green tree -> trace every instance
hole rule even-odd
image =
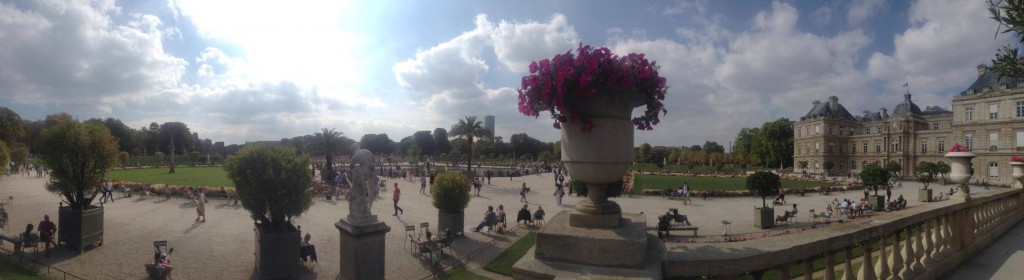
[[[476,120],[476,116],[466,116],[465,119],[459,120],[459,122],[453,126],[450,132],[450,137],[466,138],[471,149],[474,139],[475,138],[492,137],[491,132],[484,127],[482,122]],[[471,154],[467,161],[467,173],[472,173],[472,157]]]
[[[98,191],[98,187],[105,176],[107,171],[117,163],[117,144],[116,140],[105,127],[99,124],[87,123],[80,123],[76,121],[63,121],[43,130],[40,140],[39,158],[50,171],[51,181],[47,189],[60,195],[72,210],[82,211],[87,210]]]
[[[1013,32],[1019,45],[1024,43],[1024,10],[1024,1],[1020,0],[988,0],[990,18],[996,21],[998,25],[996,34]],[[997,50],[996,56],[992,61],[992,69],[998,74],[998,78],[1008,77],[1019,78],[1024,78],[1024,62],[1022,62],[1018,52],[1018,48],[1007,45]]]
[[[192,163],[192,165],[196,165],[199,163],[200,157],[200,153],[197,151],[193,151],[189,153],[189,157]]]
[[[758,136],[756,140],[756,150],[759,158],[766,164],[777,165],[781,168],[791,163],[793,156],[793,122],[785,118],[781,118],[771,122],[766,122],[758,131]]]
[[[15,112],[5,107],[0,107],[0,140],[12,144],[18,139],[21,138],[25,131],[21,117]]]
[[[935,172],[942,176],[943,182],[944,185],[946,183],[945,174],[947,174],[951,172],[951,167],[943,162],[939,161],[941,162],[936,163],[935,170]]]
[[[704,150],[709,152],[707,153],[724,153],[725,151],[725,147],[720,144],[714,141],[706,141],[702,148]]]
[[[419,145],[421,150],[422,150],[422,154],[429,155],[434,155],[436,151],[436,144],[434,138],[431,134],[431,131],[425,130],[421,131],[418,131],[413,134],[413,139],[415,143]]]
[[[434,183],[431,188],[432,203],[435,208],[442,212],[451,213],[462,212],[468,204],[470,199],[470,182],[464,175],[456,173],[441,173],[435,179]]]
[[[799,161],[798,164],[799,168],[802,169],[806,170],[806,169],[808,166],[808,161]]]
[[[451,147],[449,140],[449,136],[447,130],[443,128],[436,128],[432,134],[433,139],[436,146],[436,151],[438,154],[443,153],[450,153]]]
[[[542,161],[546,164],[551,162],[555,160],[555,157],[553,153],[549,151],[542,151],[538,156],[538,160]]]
[[[161,165],[165,158],[165,155],[161,152],[156,152],[154,155],[156,162],[157,167],[161,166]]]
[[[11,161],[10,150],[3,140],[0,140],[0,175],[8,173],[9,169],[10,161]]]
[[[280,145],[247,145],[236,154],[229,157],[223,168],[228,172],[227,176],[235,184],[239,200],[244,208],[250,212],[252,218],[258,222],[258,226],[269,232],[283,232],[293,230],[289,221],[291,217],[298,216],[307,211],[312,203],[312,199],[306,191],[312,183],[312,175],[307,169],[310,163],[308,153],[297,157],[294,149]]]
[[[894,161],[889,161],[884,167],[885,170],[889,172],[889,179],[894,181],[898,179],[898,175],[901,171],[902,169],[901,165]]]
[[[646,163],[650,162],[652,150],[652,146],[651,145],[647,143],[642,143],[644,144],[641,144],[636,154],[637,156],[636,161],[640,163]]]
[[[755,153],[756,143],[759,128],[742,128],[737,135],[735,140],[733,144],[733,153],[741,155],[745,157],[749,158],[749,156]]]
[[[118,153],[118,160],[121,165],[121,166],[125,166],[127,163],[128,158],[129,160],[129,153],[124,151],[122,151]]]
[[[767,197],[778,194],[781,188],[781,181],[778,175],[771,172],[761,171],[757,171],[746,179],[746,186],[751,193],[762,198],[763,208],[767,207],[766,201]]]
[[[368,150],[377,155],[383,155],[392,153],[394,150],[394,141],[391,140],[385,132],[380,134],[365,134],[360,140],[359,145],[363,148]]]
[[[919,182],[923,184],[925,189],[928,189],[929,184],[934,178],[937,173],[938,166],[934,163],[922,161],[918,165],[915,170],[916,176]]]
[[[826,173],[826,176],[831,176],[831,171],[834,167],[834,163],[831,161],[825,161],[822,166]]]
[[[412,161],[417,161],[418,157],[421,153],[422,151],[419,145],[415,143],[413,143],[408,149],[406,152],[407,154],[408,155],[412,157]]]
[[[10,153],[11,161],[20,166],[24,165],[27,160],[29,151],[27,147],[23,144],[17,144],[12,148]]]
[[[334,156],[342,151],[346,145],[350,145],[347,138],[343,137],[341,132],[338,132],[333,129],[322,128],[322,130],[314,135],[314,141],[312,141],[310,149],[325,156],[326,165],[324,169],[328,171],[333,170],[334,162]],[[325,174],[329,174],[327,171]]]
[[[877,164],[869,164],[861,171],[860,176],[861,180],[865,187],[873,188],[875,195],[878,195],[878,187],[888,183],[890,178],[891,174],[889,170]]]

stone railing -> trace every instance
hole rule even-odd
[[[952,200],[930,203],[895,212],[878,214],[867,220],[858,220],[829,227],[764,239],[726,243],[711,243],[667,244],[663,265],[663,277],[667,279],[712,276],[718,279],[733,279],[748,274],[757,279],[766,274],[776,274],[779,279],[803,278],[846,279],[912,279],[937,279],[956,268],[1020,222],[1024,216],[1024,189],[999,189],[987,194],[973,196],[968,202]]]

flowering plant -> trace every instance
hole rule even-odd
[[[955,143],[949,151],[950,152],[968,152],[968,149],[964,146],[963,146],[958,143]]]
[[[646,107],[644,114],[631,120],[638,129],[651,130],[653,125],[659,124],[659,113],[667,113],[662,102],[667,91],[666,80],[658,74],[658,67],[655,62],[650,62],[641,54],[632,53],[626,56],[617,56],[605,47],[595,49],[581,43],[575,53],[568,51],[553,58],[534,61],[529,65],[529,75],[523,77],[519,90],[518,109],[522,114],[537,117],[540,111],[549,110],[555,120],[554,127],[561,129],[561,123],[570,122],[582,122],[582,131],[590,131],[593,127],[590,117],[580,112],[581,103],[598,95],[606,95],[614,93],[597,90],[603,88],[617,88],[625,91],[613,91],[629,94],[631,99],[642,100]]]
[[[1011,162],[1020,162],[1024,163],[1024,156],[1012,156],[1010,159]]]

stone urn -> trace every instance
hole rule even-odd
[[[1015,180],[1013,187],[1018,187],[1016,188],[1024,187],[1024,183],[1021,182],[1024,180],[1024,162],[1011,161],[1010,164],[1012,168],[1012,176]]]
[[[971,168],[971,161],[976,155],[970,152],[950,152],[945,155],[946,158],[950,159],[951,164],[950,165],[951,171],[949,176],[951,181],[957,185],[958,191],[954,196],[961,200],[969,200],[970,198],[967,192],[966,185],[970,180],[972,176]]]
[[[633,108],[638,106],[629,93],[597,93],[599,95],[585,101],[580,111],[582,115],[589,117],[593,125],[591,131],[582,131],[584,123],[580,121],[563,123],[561,131],[562,161],[571,177],[586,184],[588,191],[586,200],[576,204],[577,213],[570,214],[570,225],[578,227],[612,228],[620,226],[621,210],[618,204],[607,199],[607,186],[611,183],[621,180],[626,173],[634,157],[633,147],[634,127],[630,119]]]

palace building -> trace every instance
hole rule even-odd
[[[890,113],[884,106],[877,111],[865,111],[857,115],[852,114],[841,104],[836,96],[829,97],[827,102],[813,101],[811,110],[794,124],[794,159],[796,170],[811,173],[824,173],[825,162],[831,162],[832,168],[831,174],[837,176],[856,175],[869,163],[897,162],[903,167],[903,174],[910,175],[920,161],[950,163],[942,156],[957,142],[979,156],[973,160],[975,180],[1008,186],[1012,181],[1009,160],[1013,154],[1024,154],[1024,80],[1012,78],[997,79],[997,74],[985,65],[978,65],[978,78],[965,90],[953,98],[951,110],[937,106],[929,106],[922,109],[912,101],[910,92],[906,93],[903,99]],[[807,168],[800,169],[801,162],[806,162]]]

